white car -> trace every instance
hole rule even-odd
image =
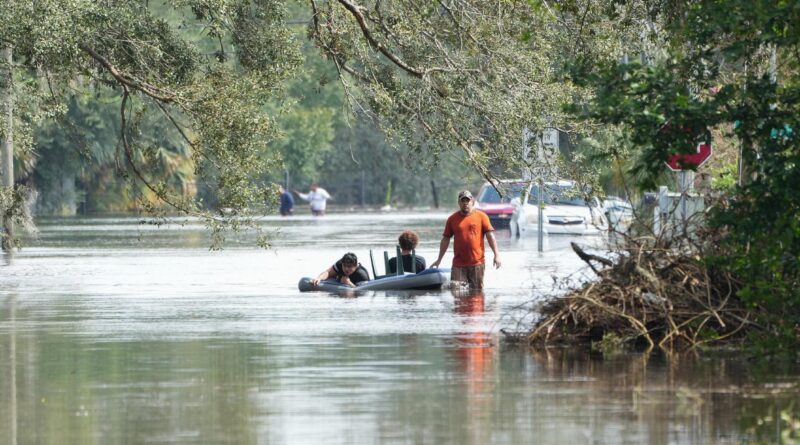
[[[603,207],[605,215],[612,229],[619,232],[625,232],[632,224],[634,217],[634,212],[632,204],[628,201],[618,197],[608,196],[603,202]]]
[[[591,235],[602,233],[608,229],[608,223],[598,198],[585,199],[584,195],[577,189],[574,181],[561,180],[556,182],[546,182],[544,188],[543,203],[544,233],[555,234]],[[509,195],[506,199],[501,199],[491,184],[485,183],[478,195],[477,207],[488,214],[496,228],[509,227],[508,222],[517,219],[522,233],[529,235],[538,233],[538,185],[534,184],[529,188],[528,198],[522,207],[518,205],[524,182],[517,180],[501,182],[501,187],[505,187]],[[504,213],[499,214],[501,205]]]

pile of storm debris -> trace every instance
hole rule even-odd
[[[699,236],[671,238],[645,237],[627,237],[618,246],[614,259],[587,252],[573,242],[573,250],[591,267],[598,279],[590,281],[560,297],[548,300],[536,309],[539,317],[524,338],[529,343],[539,345],[588,342],[611,342],[650,349],[657,347],[666,350],[683,350],[711,344],[719,345],[742,340],[751,329],[762,329],[753,320],[755,315],[735,296],[740,284],[735,278],[715,267],[707,260],[717,254],[713,233]]]

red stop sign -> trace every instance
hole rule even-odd
[[[707,161],[712,156],[712,147],[710,142],[704,142],[698,144],[696,153],[688,154],[677,154],[668,157],[666,164],[672,171],[679,171],[698,167]]]

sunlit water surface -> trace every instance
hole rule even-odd
[[[383,250],[393,251],[397,236],[404,227],[419,231],[422,241],[417,251],[430,262],[435,259],[446,213],[336,215],[264,219],[264,228],[274,232],[271,250],[258,250],[250,238],[229,239],[224,251],[208,251],[209,234],[195,220],[159,226],[141,225],[133,218],[52,219],[40,221],[41,234],[0,268],[0,444],[226,443],[237,444],[530,444],[624,444],[773,443],[792,439],[791,422],[798,418],[798,370],[790,367],[764,367],[737,358],[673,359],[629,354],[606,358],[581,350],[532,351],[503,343],[500,329],[516,330],[530,322],[531,301],[552,290],[555,279],[581,280],[589,274],[569,246],[570,238],[549,237],[543,253],[537,252],[536,236],[512,241],[507,231],[497,231],[503,264],[499,270],[487,270],[485,292],[468,296],[448,290],[420,292],[374,292],[353,296],[298,292],[299,277],[316,275],[347,251],[353,251],[370,270],[369,250],[373,249],[378,273],[383,271]],[[600,246],[601,240],[583,238],[580,244]]]

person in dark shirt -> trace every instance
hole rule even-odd
[[[330,279],[335,279],[343,284],[354,287],[360,282],[369,281],[369,275],[367,271],[359,262],[355,254],[348,252],[338,261],[332,266],[319,274],[319,276],[311,280],[311,284],[315,286],[319,284],[319,282]]]
[[[294,200],[291,194],[285,190],[282,186],[279,187],[280,199],[280,206],[279,211],[282,216],[290,216],[293,214]]]
[[[416,232],[410,230],[406,230],[401,233],[398,240],[401,250],[401,255],[403,266],[403,271],[408,272],[412,272],[412,251],[417,245],[419,241],[419,238]],[[426,268],[426,263],[424,258],[418,255],[416,255],[416,272],[418,273]],[[390,258],[388,264],[388,269],[387,274],[395,274],[397,271],[397,258]]]

